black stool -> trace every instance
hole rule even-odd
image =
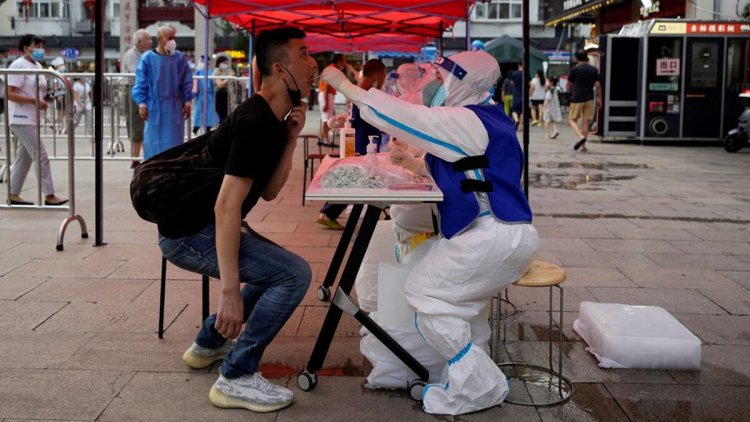
[[[160,303],[159,312],[158,338],[163,339],[164,323],[165,293],[166,285],[166,272],[167,262],[166,258],[162,255],[161,272]],[[202,279],[202,322],[209,316],[209,277],[203,274]]]

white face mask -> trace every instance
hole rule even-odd
[[[219,65],[219,68],[222,70],[226,70],[230,67],[228,66],[230,65],[223,63]]]
[[[168,40],[165,46],[165,49],[169,55],[174,54],[176,50],[176,41],[174,40]]]

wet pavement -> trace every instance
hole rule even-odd
[[[545,139],[540,128],[532,128],[530,151],[530,198],[542,244],[537,257],[566,268],[563,332],[564,375],[574,381],[575,395],[562,406],[539,408],[510,405],[453,418],[428,416],[402,392],[369,390],[362,386],[370,367],[359,351],[359,324],[345,315],[313,393],[298,391],[295,374],[307,361],[328,306],[315,299],[315,289],[321,284],[340,235],[314,223],[321,203],[309,202],[302,208],[302,147],[298,148],[289,182],[276,201],[260,203],[247,219],[254,229],[309,260],[314,273],[314,282],[300,307],[265,353],[262,372],[295,390],[295,403],[289,409],[266,415],[213,408],[206,398],[218,367],[197,371],[185,367],[180,358],[200,323],[200,277],[169,266],[168,274],[165,339],[156,337],[160,258],[154,226],[139,219],[129,203],[129,161],[106,161],[104,172],[104,247],[92,247],[94,232],[94,193],[93,162],[76,162],[78,212],[86,219],[92,239],[82,239],[75,223],[67,229],[64,252],[55,252],[56,233],[65,213],[53,211],[0,210],[0,351],[0,420],[237,420],[414,420],[665,421],[748,420],[750,409],[750,285],[750,149],[729,155],[721,147],[659,145],[589,141],[589,153],[574,152],[574,137],[566,126],[557,140]],[[581,301],[609,302],[662,306],[702,340],[702,371],[600,369],[572,328]],[[508,296],[520,312],[507,323],[503,359],[545,365],[547,361],[547,289],[510,287]],[[53,161],[54,178],[61,196],[66,196],[64,162]],[[307,133],[317,133],[318,113],[309,113]],[[32,175],[23,196],[34,198],[36,185]],[[212,310],[218,297],[218,281],[211,281]],[[556,315],[552,337],[556,339],[561,326]]]

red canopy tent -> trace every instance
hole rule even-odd
[[[203,5],[202,12],[209,18],[222,17],[234,24],[255,33],[264,29],[286,25],[298,27],[311,35],[307,42],[313,51],[337,50],[342,51],[381,51],[386,50],[414,52],[417,44],[425,45],[432,38],[441,38],[444,30],[451,28],[456,20],[466,20],[470,6],[475,0],[350,0],[263,0],[259,1],[233,0],[195,0],[195,3]],[[324,34],[321,38],[312,34]]]

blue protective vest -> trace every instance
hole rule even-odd
[[[489,142],[483,156],[489,160],[489,167],[469,171],[481,176],[480,179],[486,181],[491,188],[487,195],[491,213],[499,220],[505,223],[531,223],[532,216],[530,208],[520,184],[523,168],[523,154],[517,139],[514,126],[499,105],[487,106],[474,105],[466,107],[478,116],[489,136]],[[444,200],[437,205],[440,216],[440,231],[444,237],[449,238],[463,231],[478,217],[480,210],[476,192],[465,192],[462,188],[462,181],[468,179],[463,171],[455,171],[453,164],[428,153],[425,158],[428,169],[444,196]]]

